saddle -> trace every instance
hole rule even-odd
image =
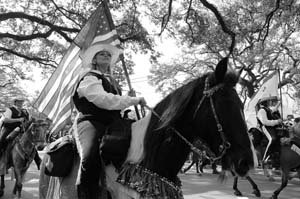
[[[121,167],[127,156],[128,150],[130,145],[131,137],[131,124],[136,121],[135,120],[127,119],[119,119],[111,124],[111,125],[107,127],[105,134],[102,139],[100,146],[100,153],[103,160],[106,165],[112,163],[117,169]]]
[[[66,135],[56,140],[48,145],[46,150],[45,159],[46,157],[45,166],[45,174],[51,176],[60,177],[64,177],[68,175],[72,168],[74,162],[74,158],[76,153],[75,146],[75,142],[72,136],[70,135]]]
[[[117,169],[121,167],[126,158],[128,150],[130,145],[131,137],[131,124],[135,121],[128,119],[121,119],[116,121],[107,127],[104,135],[100,144],[100,154],[103,160],[106,165],[112,163]],[[76,146],[75,141],[72,135],[67,135],[60,138],[49,144],[46,150],[45,174],[50,176],[61,177],[66,177],[72,169],[74,162],[74,158],[76,155]]]

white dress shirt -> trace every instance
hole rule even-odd
[[[84,78],[80,83],[77,89],[78,94],[80,98],[84,97],[90,102],[91,102],[98,107],[103,109],[112,110],[122,110],[127,108],[130,106],[134,105],[138,105],[140,98],[138,97],[122,96],[115,94],[106,92],[103,87],[102,82],[102,80],[97,78],[97,77],[90,75],[88,75],[84,77]],[[102,73],[96,70],[91,70],[91,72],[96,72],[94,73],[102,74]]]
[[[265,110],[266,109],[261,108],[260,109],[257,114],[258,119],[259,119],[264,126],[274,126],[279,124],[279,121],[277,120],[270,120],[267,118],[267,114]]]

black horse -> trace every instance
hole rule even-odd
[[[285,138],[289,137],[289,131],[287,127],[283,125],[280,127],[276,128],[276,137],[269,149],[269,157],[267,161],[262,160],[264,154],[268,143],[268,139],[267,138],[260,130],[256,128],[251,128],[248,133],[252,136],[253,140],[253,144],[255,149],[257,153],[258,160],[261,165],[264,172],[264,174],[270,181],[274,181],[275,180],[270,169],[274,168],[278,170],[280,166],[280,156],[281,146],[280,142],[281,138]]]
[[[191,144],[194,140],[199,139],[206,143],[221,161],[222,169],[227,170],[232,170],[236,175],[245,176],[253,166],[253,156],[243,112],[243,105],[235,89],[235,86],[239,77],[234,73],[227,73],[227,68],[228,58],[224,58],[217,64],[215,72],[206,74],[199,78],[194,80],[171,93],[159,103],[156,106],[150,115],[132,125],[132,138],[128,154],[125,162],[117,173],[112,164],[106,166],[106,177],[107,187],[111,194],[111,198],[152,198],[156,199],[161,198],[168,198],[179,199],[183,198],[179,179],[177,175],[182,167],[190,151]],[[40,188],[40,195],[49,196],[49,188],[52,187],[50,191],[55,192],[57,188],[64,192],[65,185],[69,187],[65,193],[69,195],[71,186],[63,183],[68,181],[65,179],[56,181],[59,185],[54,188],[48,184],[52,179],[43,178],[44,173],[41,173]],[[71,178],[77,175],[77,170],[74,168],[67,178]],[[72,198],[66,194],[63,198]]]
[[[298,176],[300,180],[300,127],[300,123],[296,123],[291,129],[291,134],[299,135],[297,136],[293,136],[290,138],[285,140],[289,140],[285,142],[282,139],[282,145],[280,153],[280,165],[282,173],[281,176],[281,184],[279,188],[273,192],[271,199],[277,199],[281,191],[287,186],[289,178],[289,172],[293,169],[294,169],[298,172]]]

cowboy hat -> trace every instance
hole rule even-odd
[[[111,66],[116,62],[118,61],[119,56],[121,53],[121,49],[120,49],[115,46],[108,44],[100,44],[94,43],[96,44],[91,45],[84,53],[82,57],[83,66],[87,66],[91,64],[92,64],[93,59],[96,54],[101,51],[106,51],[110,53],[111,55],[111,60],[110,64]]]
[[[275,100],[278,101],[278,100],[277,96],[270,96],[272,97],[267,97],[261,98],[258,102],[258,104],[261,103],[265,101],[271,101]]]
[[[22,102],[26,101],[22,98],[16,98],[12,101],[14,102],[18,102],[16,101]]]

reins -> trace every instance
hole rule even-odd
[[[24,134],[31,133],[28,131],[31,131],[33,127],[34,123],[32,121],[27,128],[27,129],[22,125],[23,126],[22,130],[24,131],[21,137],[22,138],[17,138],[16,140],[17,148],[16,148],[18,152],[23,159],[29,159],[29,157],[31,157],[34,151],[34,147],[35,145],[33,141],[31,140],[27,140],[29,139],[25,140],[32,145],[30,146],[33,146],[32,151],[28,154],[24,148],[23,144],[24,140],[23,141],[23,136],[27,136]]]
[[[198,111],[206,98],[209,98],[211,107],[214,117],[215,120],[217,124],[217,128],[219,133],[222,140],[222,145],[219,146],[220,155],[216,157],[207,157],[212,161],[216,161],[220,159],[224,156],[226,152],[231,146],[231,145],[228,141],[224,133],[223,128],[220,122],[216,112],[212,97],[214,93],[224,86],[223,84],[219,84],[211,88],[209,88],[209,78],[207,77],[205,81],[205,87],[203,92],[203,96],[200,101],[193,115],[193,118],[195,118]],[[191,150],[201,156],[202,152],[189,141],[177,130],[173,127],[169,127],[169,129],[173,130],[190,148]],[[145,107],[151,111],[160,121],[162,119],[161,118],[159,114],[154,111],[155,110],[149,107],[150,106],[145,105]],[[211,152],[210,150],[210,154],[215,154]]]

